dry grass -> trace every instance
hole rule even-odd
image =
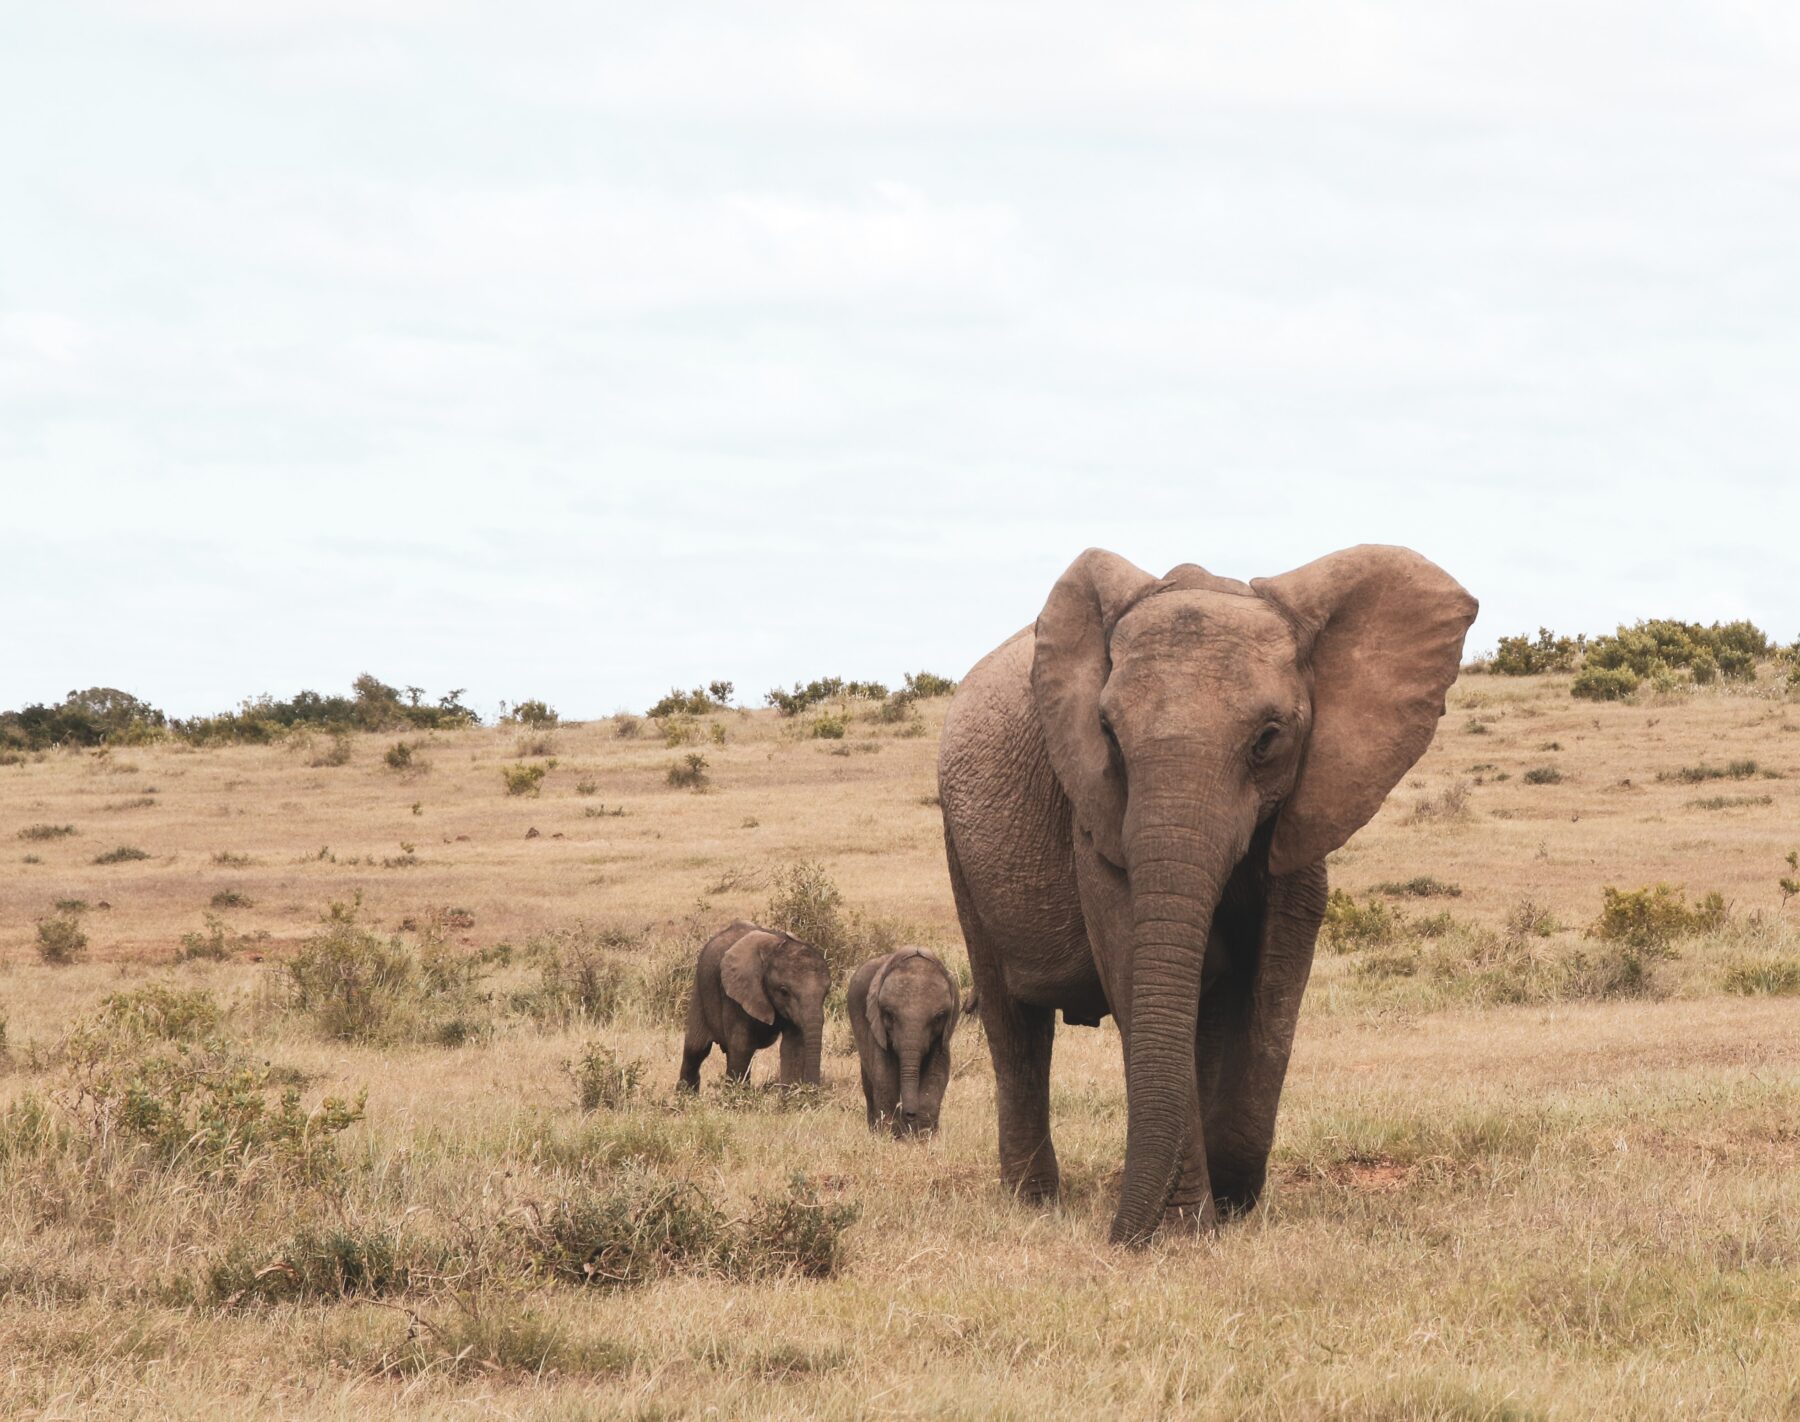
[[[787,864],[819,861],[856,914],[961,958],[931,795],[941,701],[923,704],[924,736],[857,718],[837,742],[765,714],[725,716],[725,741],[706,743],[709,794],[668,787],[662,738],[619,736],[612,721],[556,729],[556,760],[536,797],[506,794],[516,727],[435,735],[416,744],[431,774],[398,777],[371,736],[336,766],[307,749],[133,747],[127,773],[111,757],[50,755],[0,772],[0,1016],[0,1416],[222,1418],[832,1416],[1367,1418],[1779,1417],[1800,1415],[1800,998],[1726,990],[1735,965],[1782,965],[1800,956],[1800,905],[1782,912],[1776,882],[1800,826],[1800,707],[1723,689],[1646,707],[1571,702],[1564,679],[1467,679],[1418,771],[1333,865],[1334,884],[1397,910],[1386,939],[1322,954],[1298,1045],[1266,1208],[1216,1237],[1123,1256],[1103,1244],[1125,1127],[1118,1041],[1110,1028],[1061,1032],[1053,1099],[1069,1199],[1047,1214],[1005,1200],[994,1179],[991,1080],[977,1027],[962,1037],[940,1137],[905,1146],[865,1131],[846,1030],[835,1030],[818,1097],[719,1092],[672,1102],[678,1042],[664,1001],[699,930],[764,910]],[[307,1109],[368,1090],[363,1118],[336,1136],[335,1165],[288,1169],[277,1146],[222,1167],[91,1136],[66,1033],[110,994],[154,985],[211,992],[226,1036]],[[281,965],[359,890],[364,923],[417,957],[421,982],[447,984],[420,1021],[469,1020],[469,1032],[336,1042],[283,1003]],[[1607,884],[1723,892],[1731,923],[1644,958],[1642,989],[1598,998],[1619,948],[1583,937]],[[542,1262],[556,1223],[630,1199],[637,1232],[594,1257],[637,1269],[630,1286],[577,1285]],[[820,1211],[857,1205],[835,1273],[807,1278],[813,1216],[781,1204],[800,1169]],[[65,966],[40,962],[34,925],[76,899],[88,956]],[[1755,760],[1755,794],[1698,803],[1682,769]],[[141,861],[101,865],[124,775],[157,791],[129,814]],[[546,1013],[532,995],[566,979],[581,1008]],[[183,936],[204,933],[226,956],[180,959]],[[593,1061],[618,1074],[581,1109]],[[1495,984],[1534,983],[1523,1005],[1496,1001]],[[19,840],[32,824],[74,825],[74,836]],[[1550,756],[1563,779],[1523,783]]]

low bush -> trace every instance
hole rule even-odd
[[[254,906],[254,901],[240,891],[233,889],[224,889],[213,894],[210,900],[211,907],[218,909],[249,908]]]
[[[803,684],[796,682],[790,692],[776,687],[765,694],[765,701],[786,717],[793,717],[827,701],[858,699],[883,702],[888,696],[888,688],[880,682],[846,682],[840,677],[827,677]]]
[[[529,795],[534,797],[540,794],[543,782],[549,771],[555,767],[557,761],[553,758],[538,764],[519,764],[501,768],[507,795],[516,796]]]
[[[1523,783],[1530,785],[1545,785],[1563,783],[1565,777],[1562,771],[1554,766],[1539,766],[1526,770],[1521,776]]]
[[[683,715],[698,717],[720,710],[728,709],[735,686],[729,681],[719,680],[711,683],[705,688],[696,687],[687,691],[675,688],[645,712],[650,719],[663,719]]]
[[[1732,761],[1722,767],[1702,763],[1697,765],[1680,768],[1674,771],[1661,771],[1656,774],[1657,781],[1674,781],[1691,784],[1696,784],[1719,779],[1746,779],[1754,777],[1758,772],[1758,764],[1754,759],[1745,758]]]
[[[1336,952],[1347,952],[1366,947],[1390,944],[1401,936],[1405,917],[1398,910],[1373,899],[1362,905],[1343,889],[1330,891],[1319,935]]]
[[[1447,897],[1454,898],[1463,895],[1459,886],[1441,881],[1425,874],[1406,881],[1389,881],[1372,886],[1372,891],[1394,897],[1414,897],[1418,898]]]
[[[686,755],[683,760],[671,764],[666,771],[666,782],[673,787],[702,791],[709,787],[708,763],[704,755],[694,752]]]
[[[97,865],[107,865],[145,860],[151,857],[145,850],[131,846],[120,846],[96,857],[92,862]]]
[[[615,737],[622,739],[632,739],[638,735],[641,724],[639,718],[628,714],[619,714],[613,718]]]
[[[844,717],[825,714],[819,716],[812,722],[809,734],[816,739],[840,740],[845,737],[847,730],[847,722]]]
[[[277,1084],[272,1067],[244,1059],[236,1047],[213,1034],[218,1014],[208,994],[146,989],[110,997],[95,1013],[77,1023],[65,1041],[63,1055],[70,1085],[69,1104],[88,1141],[97,1147],[111,1141],[133,1142],[162,1167],[186,1169],[211,1180],[230,1181],[265,1175],[316,1182],[337,1172],[335,1137],[362,1117],[363,1101],[329,1097],[310,1110],[302,1108],[297,1086]]]
[[[428,769],[427,763],[418,753],[423,743],[397,741],[385,751],[384,760],[388,768],[405,777],[421,774]]]
[[[542,699],[530,699],[516,703],[509,714],[504,714],[502,720],[534,728],[552,728],[559,724],[559,714]]]
[[[1742,795],[1728,796],[1722,795],[1698,798],[1686,802],[1686,808],[1706,810],[1719,810],[1765,806],[1773,803],[1773,796],[1765,795]]]
[[[1629,698],[1637,692],[1642,678],[1627,668],[1610,668],[1588,667],[1579,673],[1571,683],[1571,695],[1577,698],[1598,701],[1621,701]]]
[[[202,1298],[214,1307],[231,1308],[247,1305],[327,1301],[401,1293],[412,1285],[414,1270],[397,1235],[381,1230],[359,1230],[344,1226],[324,1227],[308,1226],[295,1231],[272,1249],[240,1241],[207,1268]]]
[[[1535,640],[1526,635],[1500,638],[1497,649],[1489,664],[1491,672],[1503,675],[1528,675],[1544,673],[1573,671],[1586,646],[1586,636],[1558,637],[1546,628],[1541,627]]]
[[[621,1060],[613,1051],[599,1044],[589,1044],[580,1058],[566,1064],[566,1069],[574,1083],[580,1109],[586,1112],[600,1110],[617,1111],[629,1105],[640,1089],[644,1068],[640,1062]]]
[[[445,950],[435,929],[427,934],[418,952],[397,937],[384,938],[362,923],[360,893],[351,903],[333,902],[317,931],[277,969],[285,1009],[305,1019],[319,1035],[329,1040],[368,1042],[417,1041],[443,1046],[458,1046],[489,1031],[490,999],[479,990],[494,955],[460,954]]]
[[[40,960],[49,965],[64,966],[78,961],[85,955],[88,944],[88,937],[75,913],[64,913],[36,920],[36,949]]]
[[[620,1172],[599,1183],[585,1183],[564,1197],[532,1207],[522,1235],[535,1267],[551,1279],[605,1289],[639,1286],[659,1278],[688,1273],[752,1280],[791,1275],[810,1278],[830,1277],[842,1266],[842,1236],[860,1213],[854,1204],[824,1205],[804,1177],[794,1176],[784,1197],[755,1200],[741,1218],[730,1218],[690,1181],[664,1177],[641,1167]]]
[[[1468,780],[1458,779],[1434,796],[1418,798],[1404,820],[1409,825],[1459,822],[1468,818],[1471,812],[1469,806],[1472,788]]]
[[[1769,956],[1760,958],[1739,958],[1727,964],[1722,977],[1722,986],[1726,991],[1744,995],[1786,996],[1800,994],[1800,958]]]
[[[1726,922],[1729,912],[1720,892],[1708,892],[1696,905],[1689,905],[1683,892],[1665,884],[1625,891],[1607,885],[1603,890],[1603,905],[1599,915],[1587,931],[1587,936],[1640,949],[1661,948],[1680,938],[1716,930]]]
[[[955,692],[958,685],[956,681],[925,671],[914,673],[904,673],[904,682],[906,690],[919,699],[929,699],[949,695]]]
[[[1584,670],[1628,670],[1643,679],[1674,669],[1694,669],[1697,661],[1729,679],[1753,679],[1756,661],[1769,655],[1773,648],[1767,636],[1750,621],[1705,625],[1669,619],[1642,620],[1630,627],[1620,626],[1614,635],[1594,638],[1585,651]]]
[[[56,825],[45,823],[37,823],[25,827],[18,831],[18,839],[34,842],[42,842],[74,835],[78,832],[72,824]]]

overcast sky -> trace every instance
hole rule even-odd
[[[793,678],[962,671],[1036,613],[1057,573],[1086,545],[1108,546],[1156,572],[1185,559],[1248,578],[1360,541],[1407,543],[1443,564],[1483,600],[1472,647],[1525,627],[1598,630],[1637,616],[1753,617],[1787,641],[1800,628],[1800,8],[1775,2],[1185,3],[450,4],[415,0],[55,0],[0,9],[0,708],[114,684],[182,714],[222,709],[253,693],[343,689],[360,670],[493,704],[538,695],[578,718],[643,705],[672,684],[732,678],[747,701]]]

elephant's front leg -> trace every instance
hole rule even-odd
[[[1255,1206],[1264,1187],[1278,1109],[1298,1017],[1327,897],[1326,870],[1322,863],[1270,882],[1251,971],[1220,982],[1213,1013],[1203,1012],[1198,1067],[1208,1165],[1214,1199],[1221,1213],[1244,1213]]]

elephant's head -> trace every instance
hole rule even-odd
[[[725,993],[750,1016],[767,1025],[790,1025],[799,1029],[803,1040],[803,1081],[815,1085],[819,1083],[825,999],[830,987],[830,970],[821,951],[788,935],[753,928],[731,944],[720,960],[720,982]]]
[[[1188,1132],[1201,971],[1210,925],[1226,882],[1255,846],[1261,872],[1277,877],[1319,861],[1365,823],[1430,742],[1478,603],[1433,563],[1405,549],[1365,545],[1333,554],[1287,574],[1244,584],[1184,563],[1160,579],[1101,549],[1083,553],[1057,582],[1037,622],[1032,688],[1053,768],[1071,803],[1075,835],[1129,885],[1130,961],[1114,979],[1129,991],[1128,1136],[1124,1186],[1112,1237],[1140,1242],[1159,1222]]]
[[[959,992],[947,969],[935,955],[921,948],[905,948],[889,956],[869,984],[865,1011],[875,1043],[895,1055],[899,1068],[899,1111],[892,1119],[896,1135],[936,1130],[941,1101],[921,1094],[920,1077],[935,1053],[947,1050],[959,1016]],[[891,1112],[894,1102],[883,1105]]]

